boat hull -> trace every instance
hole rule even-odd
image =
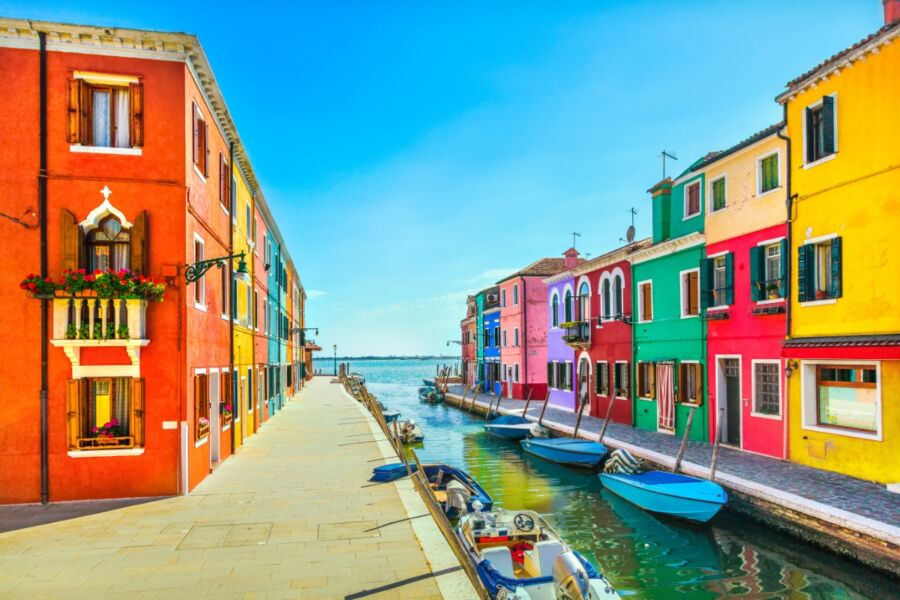
[[[601,473],[599,477],[604,486],[611,492],[648,511],[702,523],[707,522],[716,515],[727,502],[727,494],[719,485],[709,481],[687,476],[657,471],[638,474],[623,474]]]
[[[607,448],[602,444],[585,440],[574,440],[562,438],[555,438],[551,439],[525,439],[520,442],[524,450],[529,453],[549,461],[568,465],[589,468],[595,468],[600,464],[607,452]]]
[[[383,411],[383,415],[386,422],[389,423],[396,421],[400,415],[400,411]]]
[[[467,503],[467,511],[472,513],[473,509],[472,503],[476,501],[480,502],[482,506],[482,510],[488,511],[493,508],[493,499],[481,485],[465,471],[445,464],[427,464],[422,467],[426,477],[430,478],[436,476],[439,470],[444,472],[444,478],[448,477],[456,480],[464,484],[472,494]],[[448,518],[454,518],[459,515],[448,514]]]
[[[515,441],[521,440],[525,438],[535,430],[535,424],[525,418],[509,415],[505,415],[496,418],[484,424],[484,429],[489,433],[502,438]]]

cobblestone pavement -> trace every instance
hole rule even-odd
[[[729,474],[896,527],[900,527],[900,494],[890,492],[882,485],[836,473],[817,469],[726,447],[720,447],[717,472]],[[610,422],[605,437],[671,456],[676,457],[681,440],[671,435],[639,430],[631,426]],[[712,456],[712,445],[689,441],[684,460],[701,465],[710,465]],[[543,419],[574,427],[577,416],[574,412],[553,408],[551,404],[546,411]],[[580,427],[582,431],[598,434],[604,420],[584,415]],[[521,412],[525,405],[524,401],[503,399],[500,404],[501,408]],[[486,405],[497,402],[496,395],[478,394],[477,403]],[[532,402],[527,415],[537,417],[540,413],[543,402]],[[462,387],[457,385],[448,387],[450,392],[458,396],[462,394]],[[472,397],[469,392],[466,402]]]
[[[396,484],[374,485],[368,482],[372,467],[386,462],[361,407],[324,378],[316,378],[313,382],[188,496],[169,498],[0,534],[0,598],[197,598],[441,598],[437,578],[460,576],[457,569],[431,568],[415,533],[431,516],[407,513]]]

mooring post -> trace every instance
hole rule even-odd
[[[546,396],[544,402],[539,418],[538,423],[539,426],[542,426],[542,421],[544,417],[545,412],[549,403],[550,391],[548,387],[548,391]]]
[[[692,406],[688,416],[684,435],[681,443],[673,470],[676,474],[679,471],[683,456],[686,450],[692,423],[697,406]]]
[[[614,393],[613,396],[610,400],[608,407],[607,412],[604,423],[600,431],[599,436],[598,442],[601,443],[605,435],[606,430],[611,418],[612,409],[616,398]]]
[[[529,391],[526,398],[526,402],[522,415],[523,418],[526,417],[527,412],[530,404],[533,388],[529,388]]]
[[[471,415],[471,413],[474,408],[477,397],[478,394],[481,387],[481,383],[477,384],[473,390],[473,393],[472,402],[469,407],[468,411]]]
[[[709,476],[710,481],[714,481],[717,465],[720,442],[721,426],[725,409],[724,407],[719,407],[719,417],[716,424],[716,430]]]

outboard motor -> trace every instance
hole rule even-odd
[[[553,579],[556,592],[555,596],[557,600],[587,600],[589,592],[589,576],[581,562],[572,550],[558,554],[553,567]]]

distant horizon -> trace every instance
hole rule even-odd
[[[461,359],[461,355],[361,355],[357,356],[338,356],[337,361],[356,360],[431,360],[446,359],[457,360]],[[325,361],[332,361],[336,358],[323,354],[317,356],[314,354],[313,359],[315,363],[316,360]]]

